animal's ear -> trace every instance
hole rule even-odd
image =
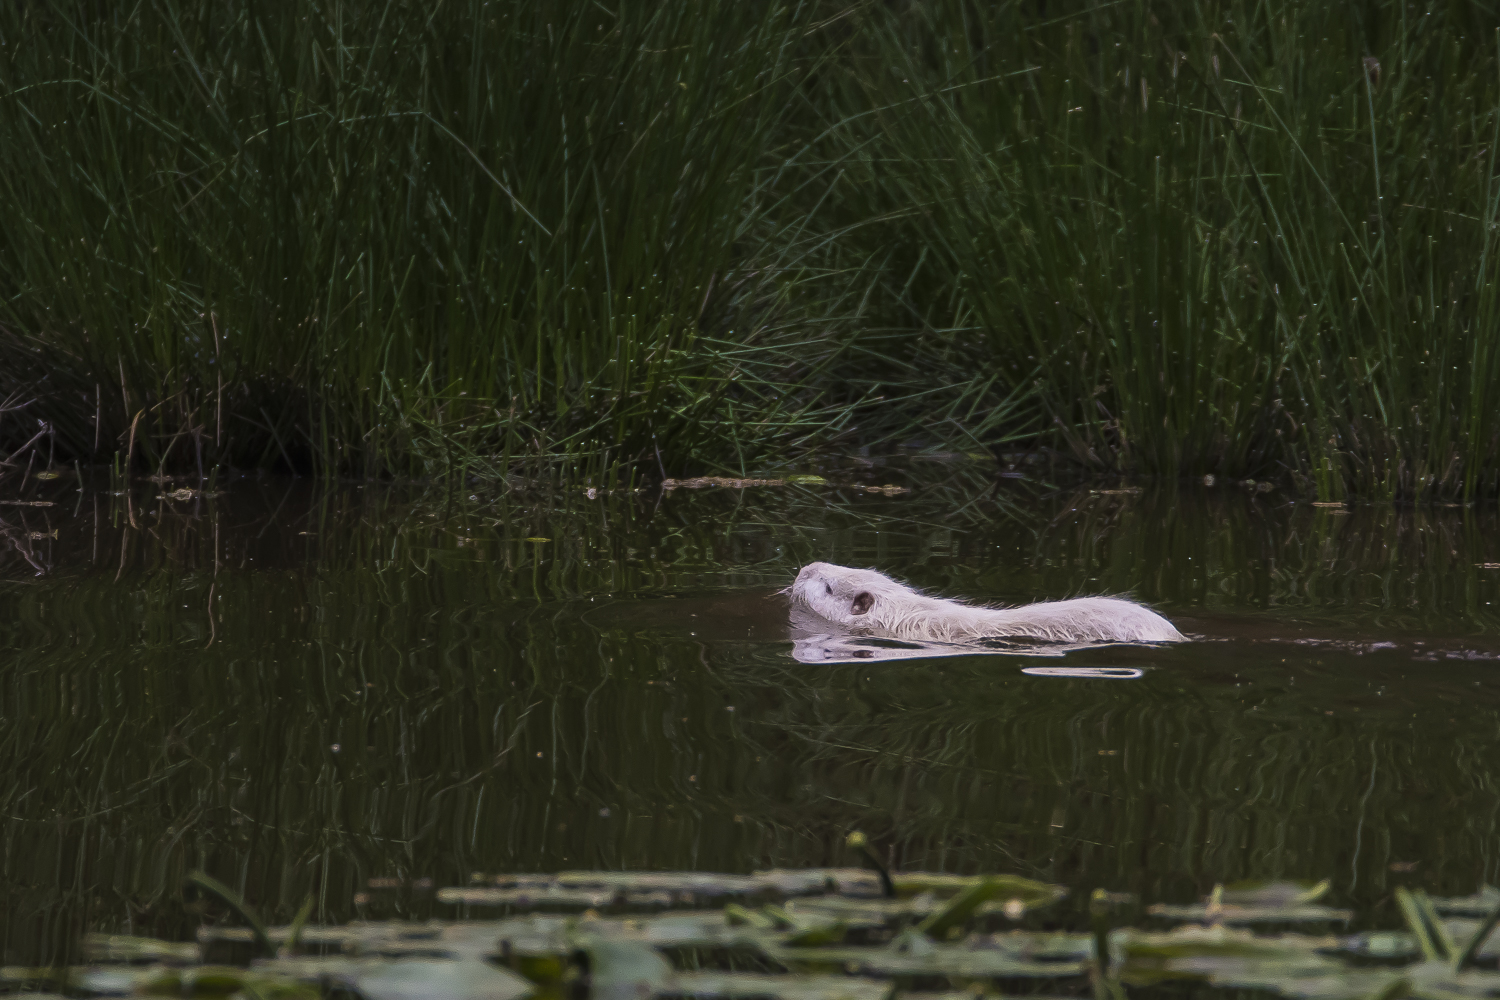
[[[854,597],[851,607],[851,614],[856,615],[864,615],[870,610],[874,603],[875,599],[873,595],[867,591],[862,591]]]

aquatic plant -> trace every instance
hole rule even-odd
[[[618,11],[560,3],[449,4],[430,10],[390,1],[305,11],[218,0],[171,0],[121,13],[64,3],[22,2],[1,12],[0,209],[0,390],[39,399],[24,415],[45,420],[62,454],[97,458],[117,453],[154,467],[229,463],[376,473],[434,473],[484,456],[502,470],[525,458],[574,457],[601,468],[663,450],[675,466],[690,463],[705,437],[719,447],[732,436],[722,425],[753,415],[757,448],[786,447],[814,428],[825,438],[838,413],[821,413],[815,383],[824,344],[784,330],[777,298],[796,291],[795,260],[739,251],[762,218],[756,169],[790,98],[795,40],[810,24],[790,5],[678,5]],[[735,317],[729,342],[702,339],[709,313]],[[15,446],[36,430],[12,419],[0,431]]]
[[[979,378],[1034,389],[1051,441],[1088,467],[1159,473],[1292,476],[1321,498],[1495,494],[1500,481],[1500,354],[1496,347],[1497,132],[1500,120],[1496,38],[1477,7],[1377,3],[1352,13],[1313,3],[1083,4],[1064,12],[943,0],[936,3],[863,7],[848,28],[842,75],[824,77],[828,104],[842,111],[814,143],[848,172],[835,209],[850,219],[884,219],[855,233],[886,254],[897,305],[923,320],[927,348],[969,356]]]
[[[371,0],[305,12],[232,0],[164,0],[124,12],[58,0],[21,0],[0,11],[0,443],[67,459],[119,460],[127,468],[269,465],[369,476],[570,469],[596,478],[744,470],[825,450],[891,445],[984,451],[1018,439],[1066,453],[1085,469],[1288,478],[1322,497],[1414,498],[1500,494],[1500,349],[1495,348],[1497,48],[1475,6],[1426,9],[1386,0],[1353,15],[1318,4],[1222,0],[1188,7],[1091,1],[1064,12],[951,0],[920,4],[724,3],[630,6],[464,2],[427,9]]]
[[[0,984],[135,996],[245,995],[302,998],[357,996],[372,1000],[419,995],[466,995],[518,1000],[568,991],[597,1000],[681,996],[791,1000],[890,1000],[930,981],[982,997],[1025,982],[1077,989],[1087,977],[1096,997],[1126,1000],[1126,989],[1172,982],[1204,988],[1253,989],[1296,997],[1481,996],[1492,994],[1500,977],[1472,961],[1492,962],[1498,952],[1486,946],[1500,912],[1500,893],[1488,886],[1468,897],[1440,899],[1399,888],[1408,930],[1333,935],[1353,914],[1316,903],[1330,885],[1267,880],[1216,886],[1201,906],[1150,906],[1149,916],[1180,925],[1167,930],[1110,927],[1118,905],[1134,906],[1133,896],[1094,890],[1089,905],[1092,934],[1024,926],[1031,914],[1067,894],[1063,888],[1013,876],[903,873],[893,894],[856,868],[775,869],[740,875],[693,871],[571,871],[553,875],[475,875],[470,887],[441,889],[438,898],[458,908],[462,919],[307,927],[304,912],[288,927],[264,928],[238,893],[199,872],[192,876],[252,927],[200,926],[197,945],[119,934],[90,933],[82,944],[93,966],[0,969]],[[256,942],[275,951],[246,968],[205,962]],[[1326,933],[1251,934],[1243,925],[1297,927]],[[474,919],[495,907],[520,919]],[[1434,933],[1459,957],[1433,949]]]

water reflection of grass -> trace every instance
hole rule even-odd
[[[50,576],[9,550],[0,591],[0,752],[3,876],[12,905],[0,917],[7,950],[28,955],[67,947],[81,925],[187,932],[174,893],[187,869],[208,869],[281,922],[312,892],[320,919],[345,916],[368,876],[431,877],[460,884],[471,871],[678,866],[720,868],[836,861],[841,832],[857,822],[904,867],[1015,869],[1179,899],[1235,875],[1332,875],[1366,903],[1382,898],[1390,861],[1417,861],[1433,887],[1468,892],[1476,878],[1494,878],[1496,713],[1482,664],[1413,662],[1410,648],[1359,655],[1331,645],[1212,643],[1147,654],[1110,651],[1099,661],[1151,667],[1142,681],[1094,683],[1020,677],[1014,660],[960,660],[873,670],[796,665],[777,642],[697,636],[689,618],[632,613],[707,592],[763,594],[809,556],[877,564],[947,592],[1021,598],[1097,588],[1127,590],[1179,612],[1255,608],[1369,636],[1389,624],[1441,634],[1485,629],[1498,582],[1462,562],[1490,545],[1488,514],[1373,509],[1338,518],[1238,497],[1060,495],[1005,508],[956,471],[906,497],[831,500],[815,489],[609,498],[508,496],[471,501],[370,490],[304,495],[275,482],[259,500],[248,481],[197,507],[88,499],[31,552]],[[420,915],[436,905],[419,892],[390,905]],[[611,594],[619,614],[591,614]]]
[[[1350,679],[1310,676],[1295,666],[1295,684],[1246,670],[1247,689],[1191,680],[1197,657],[1185,654],[1150,672],[1146,681],[1114,685],[1026,680],[992,662],[858,674],[854,667],[817,677],[787,711],[766,722],[798,748],[795,756],[817,785],[809,801],[827,795],[895,848],[897,863],[911,867],[942,866],[978,853],[980,866],[1010,859],[1040,877],[1065,879],[1085,869],[1117,888],[1178,896],[1228,872],[1297,875],[1315,858],[1339,875],[1341,887],[1375,901],[1386,891],[1388,860],[1419,860],[1430,877],[1496,865],[1490,845],[1497,825],[1488,767],[1474,765],[1493,750],[1499,718],[1493,705],[1432,719],[1433,704],[1405,696],[1387,710],[1354,714],[1346,708]],[[1323,704],[1339,704],[1337,720],[1323,715]],[[1426,810],[1442,811],[1440,824]]]

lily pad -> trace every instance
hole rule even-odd
[[[1154,904],[1147,909],[1149,915],[1177,921],[1237,925],[1265,923],[1346,922],[1352,919],[1352,911],[1315,905],[1297,906],[1245,906],[1201,904],[1176,905],[1166,904]]]
[[[1280,957],[1286,958],[1339,948],[1339,939],[1331,936],[1289,935],[1265,936],[1226,927],[1209,927],[1187,926],[1160,933],[1123,929],[1111,934],[1112,948],[1118,948],[1128,959],[1145,957],[1172,958],[1188,956],[1235,956],[1251,958]]]
[[[252,968],[257,975],[281,977],[306,983],[331,986],[360,993],[367,1000],[403,1000],[434,997],[457,1000],[519,1000],[536,992],[535,984],[511,971],[475,958],[401,958],[395,959],[335,956],[326,957],[307,956],[257,961]]]
[[[607,906],[615,902],[616,892],[608,890],[565,889],[554,884],[545,888],[502,888],[480,887],[446,888],[437,891],[438,900],[445,903],[478,906],[509,907],[528,910],[543,909],[581,910]],[[670,904],[671,895],[662,895],[661,899]],[[641,900],[646,905],[650,900]]]
[[[445,1000],[518,1000],[535,992],[534,984],[511,972],[481,961],[463,960],[404,959],[368,965],[352,977],[351,986],[367,1000],[425,1000],[442,996]]]
[[[614,940],[596,936],[580,943],[588,958],[591,1000],[632,1000],[661,993],[673,972],[670,963],[651,947],[638,942]]]
[[[1364,958],[1392,960],[1409,960],[1421,957],[1421,950],[1413,936],[1405,931],[1371,931],[1342,938],[1339,950]]]
[[[1179,905],[1157,904],[1148,908],[1148,914],[1171,920],[1218,924],[1241,925],[1259,923],[1346,922],[1353,917],[1351,912],[1314,904],[1328,891],[1330,883],[1326,880],[1317,883],[1284,881],[1244,881],[1216,887],[1213,893],[1198,904]]]
[[[746,895],[766,891],[780,891],[771,880],[741,875],[697,872],[617,872],[565,871],[553,876],[553,881],[565,888],[595,887],[625,892],[650,892],[689,893],[708,896]]]
[[[1500,889],[1490,885],[1484,885],[1474,894],[1462,897],[1434,898],[1431,901],[1438,913],[1445,915],[1475,917],[1485,917],[1500,904]]]
[[[1224,885],[1218,894],[1222,904],[1246,907],[1295,907],[1313,903],[1327,894],[1331,884],[1328,878],[1318,882],[1283,880],[1248,880],[1235,882]]]
[[[126,962],[137,963],[152,962],[193,964],[202,961],[201,948],[197,944],[190,942],[171,942],[157,939],[124,935],[88,934],[83,938],[83,952],[91,962]]]
[[[682,972],[669,977],[662,990],[666,994],[677,996],[732,998],[772,997],[778,1000],[888,1000],[896,989],[893,982],[856,977],[831,975],[783,975],[750,973]]]
[[[848,971],[881,976],[943,976],[967,979],[1071,977],[1083,974],[1086,964],[1080,960],[1043,958],[984,939],[958,946],[934,944],[922,934],[912,934],[923,943],[903,950],[902,939],[885,948],[818,948],[814,949],[768,948],[767,954],[792,969],[812,964],[841,966]]]

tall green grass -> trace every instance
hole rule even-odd
[[[1497,128],[1497,37],[1493,11],[1482,5],[1255,3],[1091,3],[1044,7],[938,2],[866,8],[849,30],[846,74],[829,88],[840,112],[818,144],[851,165],[851,215],[892,218],[879,241],[900,248],[901,303],[943,338],[963,337],[982,374],[1033,387],[1054,440],[1089,466],[1166,474],[1295,475],[1320,496],[1496,493],[1500,469],[1500,357],[1496,344]]]
[[[986,4],[963,0],[877,4],[408,4],[376,0],[303,10],[232,0],[154,0],[126,11],[58,0],[25,0],[0,15],[0,397],[31,405],[0,417],[0,439],[16,447],[49,423],[54,453],[151,465],[267,464],[359,474],[497,473],[562,461],[591,471],[728,469],[889,442],[973,450],[1021,439],[1067,452],[1090,468],[1162,475],[1290,476],[1323,498],[1469,496],[1500,494],[1495,295],[1500,48],[1489,7],[1372,2],[1351,10],[1306,2]]]
[[[771,447],[799,437],[817,395],[800,389],[821,358],[778,328],[779,300],[797,288],[787,260],[768,258],[750,232],[761,220],[755,151],[769,144],[791,98],[794,58],[810,19],[790,6],[720,3],[609,8],[567,3],[264,5],[242,0],[160,0],[127,10],[43,1],[6,6],[0,109],[0,262],[5,328],[3,391],[40,394],[63,451],[89,456],[125,451],[154,465],[222,462],[327,466],[358,473],[424,473],[487,457],[494,466],[559,454],[605,466],[663,449],[681,461],[725,440],[737,399],[756,419],[758,440]],[[707,311],[736,317],[730,349],[701,341]]]

